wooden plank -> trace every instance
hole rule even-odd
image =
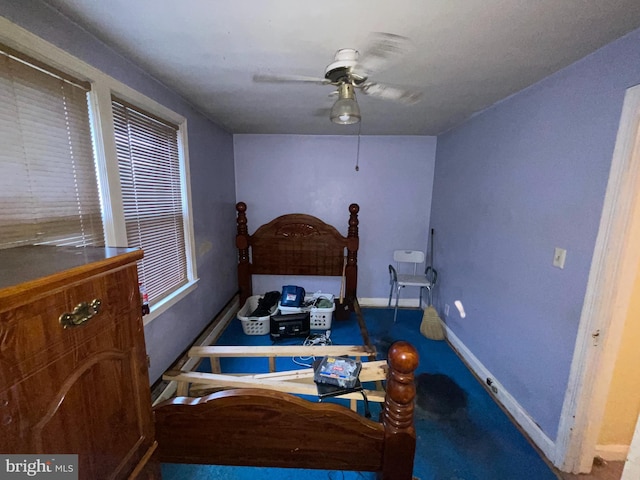
[[[356,297],[352,301],[352,306],[356,315],[361,335],[363,339],[364,345],[373,351],[373,358],[370,354],[369,359],[371,360],[375,360],[375,347],[372,343],[369,336],[368,331],[365,320],[358,301]]]
[[[169,372],[162,376],[164,380],[183,382],[187,382],[215,387],[250,388],[259,388],[284,392],[293,394],[317,396],[317,390],[315,384],[305,384],[296,382],[249,378],[229,375],[198,372]],[[368,390],[364,390],[369,401],[384,402],[384,398],[385,392]],[[340,395],[339,398],[356,399],[362,399],[361,393],[347,393],[349,394]]]
[[[240,377],[233,377],[222,375],[218,378],[207,378],[199,375],[214,375],[212,374],[203,374],[197,375],[196,372],[188,372],[176,377],[165,376],[166,378],[182,382],[192,382],[196,384],[204,386],[220,388],[224,387],[229,388],[259,388],[301,395],[317,396],[317,390],[314,383],[306,384],[294,382],[262,381],[253,381]],[[368,400],[375,402],[383,402],[385,393],[377,390],[365,390]],[[359,393],[349,393],[338,397],[349,399],[362,400],[362,395]]]
[[[291,370],[278,372],[253,374],[237,373],[227,373],[226,375],[237,377],[241,376],[249,379],[253,379],[257,380],[261,379],[285,381],[313,381],[314,371],[310,368],[305,369]],[[359,376],[360,382],[366,382],[382,380],[386,379],[388,368],[386,360],[371,362],[364,362]],[[171,375],[176,375],[184,372],[181,371],[167,371],[166,374]],[[215,374],[220,372],[211,372]]]
[[[220,361],[219,357],[209,357],[212,373],[222,373],[221,367],[220,365]]]
[[[387,376],[388,368],[387,363],[384,359],[380,361],[362,363],[362,368],[359,376],[360,382],[365,382],[385,380]],[[303,369],[301,370],[296,370],[277,372],[265,374],[249,374],[247,375],[257,379],[276,379],[286,381],[292,381],[308,379],[313,379],[313,369]]]
[[[352,299],[352,305],[357,318],[358,323],[360,328],[361,335],[363,339],[365,346],[375,351],[375,348],[371,342],[365,320],[357,298]],[[382,383],[379,381],[376,387],[379,391],[383,389]],[[373,355],[369,355],[369,360],[375,360],[376,356],[375,353]]]
[[[306,356],[338,356],[342,355],[355,356],[368,356],[375,355],[375,348],[358,345],[305,346],[297,345],[291,346],[198,346],[192,347],[189,351],[189,357],[283,357]]]
[[[178,396],[188,396],[189,394],[189,383],[185,382],[179,382],[177,383],[176,394]]]
[[[293,382],[308,384],[314,384],[313,377],[313,371],[306,369],[307,370],[286,371],[261,374],[245,374],[229,373],[225,375],[236,377],[242,377],[252,379],[263,379]],[[209,385],[195,384],[190,387],[190,393],[194,395],[199,395],[204,391],[210,390],[213,388]]]

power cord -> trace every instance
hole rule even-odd
[[[367,418],[371,418],[371,413],[369,407],[368,399],[364,390],[360,390],[361,395],[362,394],[364,402],[364,409],[365,417]]]
[[[328,330],[324,333],[312,334],[305,338],[302,344],[304,346],[325,346],[333,344],[330,337],[331,331],[332,330]],[[293,357],[292,360],[295,364],[308,368],[312,368],[315,357],[311,356],[307,357],[300,356],[298,357]]]
[[[330,336],[331,334],[331,330],[327,330],[325,333],[309,335],[304,341],[303,344],[305,346],[322,346],[331,345],[332,343]]]
[[[304,310],[315,308],[333,308],[333,299],[328,297],[320,292],[315,292],[312,297],[302,303],[301,308]]]

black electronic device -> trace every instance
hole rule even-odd
[[[270,317],[270,335],[272,340],[295,337],[306,337],[310,335],[310,312],[306,312],[283,315],[281,314],[275,314]]]
[[[324,383],[315,382],[317,387],[317,392],[319,400],[321,401],[326,398],[334,397],[354,392],[363,392],[363,387],[358,379],[353,386],[348,388],[330,384]]]

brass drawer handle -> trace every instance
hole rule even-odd
[[[59,321],[63,326],[64,328],[78,326],[86,322],[99,313],[101,305],[101,299],[95,299],[89,303],[83,302],[76,306],[72,313],[64,313],[59,317]]]

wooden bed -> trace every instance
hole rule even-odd
[[[413,421],[415,392],[414,371],[418,365],[418,353],[408,342],[395,342],[388,351],[388,374],[379,422],[370,420],[339,404],[314,402],[280,391],[251,388],[225,390],[203,397],[174,397],[154,407],[159,460],[165,463],[181,463],[367,471],[377,472],[379,478],[386,480],[412,480],[416,436]],[[253,235],[249,235],[245,204],[237,203],[238,280],[241,303],[252,294],[251,275],[256,274],[345,276],[345,295],[351,301],[357,314],[362,316],[357,300],[358,204],[349,205],[348,235],[344,237],[332,226],[313,216],[302,214],[283,215],[258,228]]]

